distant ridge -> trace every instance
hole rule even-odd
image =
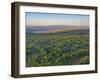
[[[26,32],[33,33],[51,33],[62,32],[72,30],[81,30],[84,29],[82,30],[87,29],[89,28],[86,26],[76,26],[62,25],[53,25],[51,26],[34,26],[26,27]]]
[[[36,35],[89,35],[89,29],[80,29],[76,30],[71,30],[62,32],[50,33],[35,33],[27,32],[27,34]]]

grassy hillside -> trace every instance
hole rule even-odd
[[[44,66],[50,66],[67,65],[74,65],[89,64],[89,30],[74,30],[70,31],[57,33],[44,33],[40,34],[30,33],[26,33],[26,67]]]

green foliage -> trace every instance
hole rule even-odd
[[[27,34],[26,37],[26,67],[43,66],[49,66],[66,65],[76,65],[85,64],[89,64],[89,36],[85,34],[86,35],[70,35],[66,34],[68,35],[51,34],[36,34],[38,35],[34,34],[30,35],[31,34]]]
[[[89,62],[88,63],[89,56],[84,56],[83,58],[82,56],[80,63],[83,64],[88,64]]]

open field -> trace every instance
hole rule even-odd
[[[59,33],[52,33],[48,34],[50,33],[40,34],[30,33],[26,33],[26,67],[33,67],[46,66],[50,66],[67,65],[74,65],[89,64],[89,31],[83,30],[85,31],[78,30],[74,30],[76,31],[71,31]]]

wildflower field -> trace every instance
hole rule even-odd
[[[49,33],[51,34],[47,33],[41,34],[30,33],[26,33],[26,67],[33,67],[48,66],[52,66],[69,65],[76,65],[89,64],[89,32],[85,30],[83,32],[79,30],[75,30],[77,31],[72,31],[60,33]]]

